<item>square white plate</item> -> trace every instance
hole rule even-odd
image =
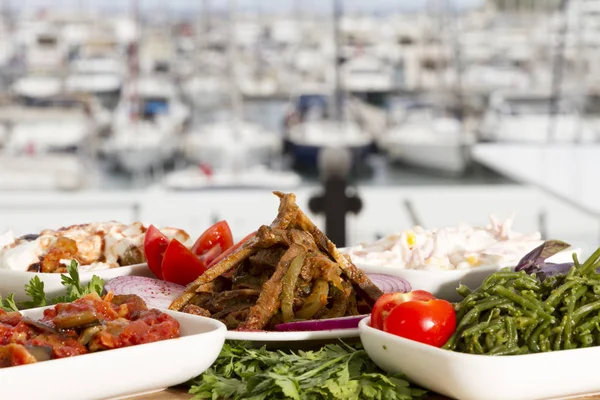
[[[208,369],[216,359],[224,344],[226,328],[224,324],[217,320],[168,310],[161,310],[179,321],[181,337],[157,342],[25,365],[0,369],[0,399],[91,400],[130,396],[159,390],[188,381]],[[21,311],[23,315],[37,320],[42,317],[44,308]]]
[[[15,293],[15,301],[20,302],[30,300],[26,293],[24,288],[34,276],[38,276],[40,280],[44,283],[44,290],[48,297],[55,297],[63,294],[64,288],[61,283],[61,273],[39,273],[23,271],[7,270],[0,270],[0,295],[5,297],[12,293]],[[146,263],[94,271],[79,271],[81,284],[87,284],[95,274],[106,281],[115,277],[132,275],[139,276],[155,277],[149,269]]]
[[[369,326],[370,318],[365,318],[359,322],[360,337],[366,352],[379,367],[390,373],[404,373],[410,381],[424,388],[449,397],[462,400],[527,400],[560,399],[600,392],[600,381],[597,368],[600,357],[600,347],[558,351],[526,355],[500,356],[475,355],[445,350],[390,334]]]

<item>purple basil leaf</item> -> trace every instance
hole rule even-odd
[[[546,241],[541,245],[531,251],[521,259],[515,268],[515,271],[519,271],[523,270],[530,274],[536,272],[541,264],[548,258],[570,247],[570,244],[557,240],[549,240],[551,241]]]
[[[540,282],[542,282],[547,278],[551,276],[560,275],[566,275],[569,271],[574,265],[573,261],[566,263],[562,263],[558,264],[554,263],[544,263],[540,265],[538,270],[534,271]]]
[[[548,276],[563,274],[565,274],[575,265],[572,261],[567,263],[562,263],[558,264],[554,263],[545,263],[540,266],[540,270]]]

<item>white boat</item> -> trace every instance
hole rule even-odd
[[[355,162],[361,160],[372,150],[374,143],[374,134],[364,127],[369,126],[374,126],[370,112],[362,108],[356,99],[345,99],[341,107],[343,115],[339,122],[331,117],[331,112],[333,99],[327,86],[321,86],[317,84],[303,84],[301,93],[294,96],[290,102],[290,108],[285,118],[285,150],[292,155],[294,164],[299,167],[315,167],[318,163],[318,155],[321,149],[331,147],[341,147],[350,149]],[[366,122],[361,125],[356,121],[360,120]]]
[[[439,171],[447,174],[456,175],[464,173],[469,166],[468,147],[473,142],[463,131],[460,121],[453,116],[445,113],[443,109],[427,102],[416,102],[403,109],[402,117],[396,117],[391,127],[377,139],[377,146],[393,161],[398,161],[416,167]]]
[[[50,24],[45,21],[39,21],[28,26],[23,26],[23,32],[26,48],[26,53],[25,58],[27,67],[31,71],[54,71],[65,66],[68,55],[68,46],[65,40],[60,36],[60,31]]]
[[[324,119],[309,120],[302,122],[294,125],[289,128],[287,135],[287,140],[290,152],[293,154],[294,164],[299,167],[313,167],[318,165],[318,156],[321,150],[327,148],[345,148],[351,151],[353,162],[355,163],[363,159],[372,149],[374,142],[373,136],[360,128],[358,124],[349,120],[339,121]]]
[[[185,97],[195,108],[206,109],[216,108],[218,106],[222,106],[225,102],[229,100],[230,96],[229,92],[230,84],[223,75],[203,75],[199,73],[183,81],[182,85],[182,91]]]
[[[490,98],[489,105],[481,124],[480,133],[480,138],[488,141],[529,143],[566,142],[591,142],[597,140],[598,134],[580,113],[582,108],[575,99],[569,96],[564,96],[557,104],[557,113],[551,117],[551,100],[549,94],[538,92],[520,92],[496,92]]]
[[[387,92],[394,89],[395,78],[394,71],[391,65],[387,64],[378,58],[364,55],[351,59],[340,66],[341,81],[343,89],[349,92]]]
[[[216,170],[225,169],[238,169],[267,164],[281,153],[281,140],[276,134],[263,129],[261,126],[235,118],[202,126],[184,137],[182,144],[183,150],[189,160],[194,162],[207,164]]]
[[[71,61],[69,67],[69,73],[65,80],[65,86],[67,91],[74,92],[87,93],[97,97],[104,107],[111,110],[116,107],[123,84],[125,73],[125,63],[117,57],[117,51],[116,44],[112,41],[108,40],[104,41],[95,40],[86,42],[86,46],[79,53],[79,57]]]
[[[276,78],[273,74],[264,74],[249,72],[239,77],[238,80],[239,89],[242,95],[248,97],[262,97],[267,98],[276,94],[278,87],[278,82]]]
[[[532,86],[532,82],[528,75],[523,69],[509,65],[479,64],[472,64],[464,70],[461,83],[463,91],[487,94],[499,90],[509,89],[518,90],[526,90]]]
[[[95,97],[101,102],[103,106],[110,109],[114,107],[116,100],[119,96],[123,81],[122,76],[111,73],[73,73],[68,76],[65,81],[65,90],[71,93],[80,93],[89,94]]]
[[[120,102],[115,111],[112,126],[112,135],[103,146],[104,153],[115,160],[122,168],[132,173],[143,173],[158,167],[173,157],[177,148],[178,137],[187,123],[190,116],[190,110],[181,100],[174,84],[166,78],[155,76],[145,76],[128,83],[122,94]]]
[[[103,121],[103,109],[93,99],[72,95],[63,91],[63,84],[59,78],[44,76],[28,76],[16,81],[12,88],[13,98],[12,103],[0,107],[0,121],[6,125],[8,133],[8,137],[4,144],[3,150],[4,154],[42,153],[68,151],[74,151],[80,148],[88,138],[98,133]]]
[[[238,170],[229,169],[219,170],[212,172],[207,172],[205,169],[194,166],[167,174],[163,180],[163,186],[172,190],[194,190],[227,188],[248,188],[275,190],[292,190],[301,185],[302,179],[299,175],[291,171],[282,171],[271,169],[266,166],[260,165],[255,166]]]

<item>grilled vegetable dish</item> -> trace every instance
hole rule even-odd
[[[506,269],[489,276],[477,290],[471,291],[462,285],[459,289],[465,300],[456,305],[457,319],[457,329],[444,347],[448,349],[477,354],[502,355],[534,353],[587,347],[600,345],[600,274],[596,271],[600,265],[600,248],[585,263],[580,264],[575,254],[573,264],[545,264],[544,259],[568,245],[561,242],[547,242],[524,258],[514,271]]]
[[[0,308],[0,368],[8,367],[73,356],[99,351],[124,347],[179,337],[179,321],[156,309],[148,310],[142,299],[134,295],[113,296],[112,292],[102,298],[93,292],[71,303],[61,303],[44,311],[44,316],[39,322],[23,316],[18,312],[6,312]]]
[[[171,303],[171,309],[212,317],[223,321],[229,329],[244,330],[271,330],[279,323],[300,320],[332,318],[369,313],[376,300],[382,295],[382,291],[360,270],[353,265],[299,208],[295,201],[295,194],[274,193],[280,198],[278,215],[270,225],[264,225],[238,245],[232,247],[218,258],[211,267],[186,287],[185,291]]]

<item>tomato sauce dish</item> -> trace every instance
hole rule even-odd
[[[166,310],[148,309],[138,296],[114,296],[110,292],[103,299],[94,294],[85,296],[71,303],[60,303],[54,306],[17,312],[0,312],[0,398],[89,399],[102,399],[156,391],[185,382],[205,371],[217,358],[225,339],[225,326],[216,320]],[[36,380],[36,385],[24,385],[33,375]],[[68,382],[64,377],[68,372]]]

